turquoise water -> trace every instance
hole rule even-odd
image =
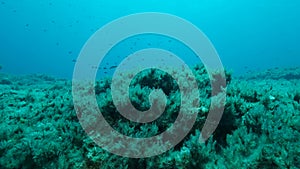
[[[1,32],[0,63],[3,67],[1,71],[16,74],[43,73],[60,77],[70,78],[72,75],[74,63],[83,45],[93,33],[104,25],[120,17],[135,13],[146,12],[162,12],[179,16],[191,22],[204,32],[213,43],[225,67],[232,70],[237,74],[241,74],[251,70],[263,70],[267,68],[296,66],[300,66],[300,50],[298,41],[300,37],[300,2],[295,0],[289,1],[276,0],[268,1],[232,1],[216,0],[210,1],[206,0],[180,1],[160,1],[156,0],[144,1],[104,1],[93,0],[88,2],[84,1],[68,1],[48,0],[36,2],[32,0],[20,1],[12,1],[2,0],[0,6]]]
[[[253,0],[192,0],[188,1],[170,0],[128,0],[123,1],[81,0],[0,0],[0,169],[125,169],[158,169],[203,169],[219,168],[224,169],[284,169],[300,169],[300,10],[300,1],[267,0],[263,1]],[[214,46],[226,71],[214,71],[200,60],[195,51],[188,46],[195,43],[211,56],[216,56],[206,41],[197,41],[191,33],[193,29],[177,31],[183,26],[172,26],[165,24],[153,26],[149,20],[141,20],[135,25],[127,25],[131,18],[113,23],[120,25],[113,34],[102,27],[121,17],[143,12],[156,12],[155,16],[166,17],[157,13],[171,14],[167,18],[171,20],[178,16],[193,24],[205,34]],[[150,33],[136,35],[120,40],[114,46],[112,42],[119,34],[138,27],[162,28],[166,32],[180,33],[189,45],[182,43],[181,39]],[[108,51],[102,61],[98,66],[95,58],[85,56],[96,56],[103,51]],[[102,42],[102,38],[107,44],[98,46],[91,42]],[[157,17],[152,20],[165,22],[170,21]],[[138,57],[144,54],[152,56],[156,52],[154,58]],[[100,41],[89,39],[102,35]],[[92,75],[95,71],[98,76],[96,81]],[[185,67],[179,61],[183,60],[189,67]],[[153,17],[154,13],[139,16]],[[207,59],[210,65],[219,64]],[[162,67],[149,66],[152,62]],[[182,59],[173,57],[174,53]],[[117,76],[110,77],[115,71]],[[167,58],[156,57],[163,55]]]

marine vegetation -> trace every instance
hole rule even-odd
[[[286,168],[295,169],[300,167],[300,89],[299,68],[291,69],[276,69],[257,74],[245,75],[241,77],[233,77],[231,73],[226,72],[227,86],[227,96],[224,113],[218,127],[211,137],[203,144],[199,143],[198,139],[210,105],[211,93],[211,85],[204,66],[198,65],[192,69],[198,84],[200,98],[199,103],[200,105],[196,121],[188,136],[172,149],[160,155],[147,158],[131,158],[121,157],[110,153],[97,146],[86,134],[79,123],[74,107],[72,97],[72,85],[70,80],[58,79],[42,75],[15,76],[4,74],[0,74],[0,129],[0,169],[31,169],[38,168],[51,169],[55,168],[64,169],[91,169],[126,168],[130,169],[147,168],[162,168],[166,169],[179,168],[209,168],[240,168],[244,169],[261,168]],[[105,118],[113,128],[126,135],[136,137],[147,137],[156,135],[167,129],[175,120],[179,110],[180,102],[180,92],[177,84],[167,73],[154,69],[148,69],[138,74],[130,84],[130,100],[137,110],[147,110],[150,106],[148,96],[152,89],[161,88],[167,96],[167,106],[161,117],[150,123],[134,123],[122,117],[116,109],[113,103],[110,91],[111,78],[98,79],[95,85],[95,92],[99,107],[102,111]]]

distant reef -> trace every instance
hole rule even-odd
[[[134,169],[147,168],[152,169],[161,168],[166,169],[181,168],[185,169],[194,168],[200,169],[205,168],[240,169],[267,168],[271,169],[282,168],[288,168],[293,169],[300,168],[300,68],[294,68],[285,69],[279,68],[270,70],[241,77],[232,77],[230,73],[226,72],[227,86],[227,95],[224,113],[220,122],[215,132],[204,144],[200,144],[198,139],[210,107],[211,95],[211,88],[210,81],[205,69],[201,64],[192,68],[198,84],[200,98],[199,102],[200,106],[196,122],[188,135],[180,143],[170,150],[160,155],[147,158],[129,158],[117,156],[106,151],[97,146],[87,135],[81,127],[74,108],[72,94],[72,84],[71,80],[58,79],[44,75],[14,76],[0,73],[0,169],[7,169],[100,169],[123,168]],[[95,85],[95,92],[99,107],[105,118],[114,129],[129,136],[136,137],[147,137],[157,135],[167,129],[176,118],[180,105],[180,92],[177,84],[169,75],[161,71],[150,69],[138,74],[130,86],[130,98],[133,105],[139,110],[146,110],[150,107],[149,94],[153,88],[161,88],[166,93],[167,99],[166,109],[160,118],[153,122],[145,124],[133,123],[126,119],[121,117],[114,106],[110,91],[111,78],[98,79]]]

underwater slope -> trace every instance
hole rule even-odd
[[[79,124],[72,101],[71,87],[71,80],[57,79],[43,75],[13,76],[4,74],[0,74],[0,128],[0,168],[6,169],[11,168],[81,168],[85,169],[108,168],[252,168],[300,168],[300,86],[299,69],[291,69],[290,74],[286,77],[287,69],[274,69],[264,73],[238,78],[234,78],[227,72],[227,97],[224,114],[220,123],[213,136],[203,145],[197,141],[210,104],[210,95],[211,89],[208,77],[203,66],[197,66],[192,70],[197,79],[199,90],[201,107],[194,127],[185,139],[171,150],[158,156],[142,159],[135,159],[120,157],[109,153],[96,146],[87,136]],[[149,109],[148,95],[153,88],[162,88],[167,95],[167,106],[163,115],[154,122],[147,124],[140,124],[132,123],[119,115],[114,106],[110,94],[110,79],[101,79],[95,85],[95,90],[100,108],[104,113],[105,117],[112,127],[122,133],[135,137],[146,137],[159,134],[170,126],[176,117],[180,101],[180,93],[175,81],[163,72],[155,70],[148,70],[139,74],[131,84],[130,90],[132,103],[138,110],[145,110]],[[156,80],[163,77],[164,81]]]

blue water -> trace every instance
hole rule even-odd
[[[230,69],[236,74],[243,74],[250,70],[261,70],[274,67],[283,67],[300,66],[300,1],[296,0],[285,1],[281,0],[267,0],[263,1],[255,0],[236,1],[228,0],[192,0],[188,1],[174,0],[150,0],[146,1],[136,0],[113,1],[93,0],[88,1],[46,0],[41,1],[29,0],[18,1],[0,0],[0,37],[1,41],[0,50],[0,64],[2,68],[1,72],[16,74],[43,73],[60,77],[71,78],[76,59],[82,47],[88,39],[95,31],[111,21],[120,17],[139,12],[160,12],[173,14],[190,21],[205,33],[214,45],[225,68]],[[117,60],[107,59],[109,66],[113,66]],[[190,59],[187,57],[183,56],[183,59]]]

